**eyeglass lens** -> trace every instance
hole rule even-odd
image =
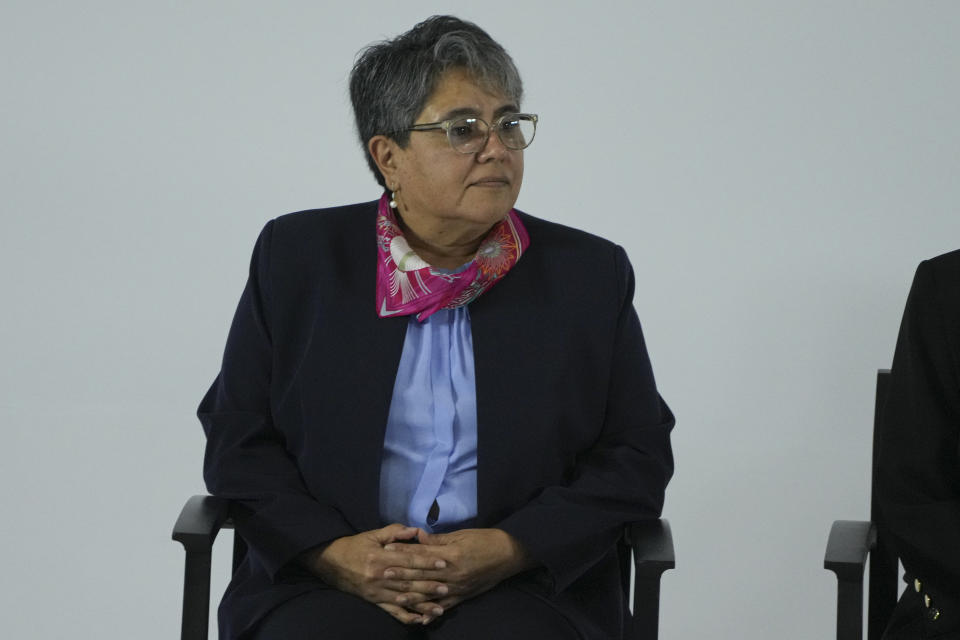
[[[486,142],[488,134],[488,126],[482,119],[469,117],[457,120],[451,123],[447,133],[451,146],[456,150],[463,153],[472,153],[481,149]],[[500,125],[495,125],[497,134],[501,142],[508,148],[516,150],[526,148],[532,142],[535,132],[535,123],[531,118],[524,116],[509,116],[498,121]]]

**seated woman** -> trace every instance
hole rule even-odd
[[[886,403],[881,414],[877,496],[883,517],[906,573],[907,587],[899,601],[883,639],[888,640],[908,640],[924,638],[960,639],[960,250],[920,263],[908,298],[895,351]]]
[[[438,15],[396,38],[364,49],[353,69],[349,87],[366,160],[385,193],[378,201],[284,215],[266,224],[255,246],[248,282],[232,323],[221,371],[198,410],[207,438],[204,474],[210,493],[238,501],[236,527],[250,548],[223,599],[219,613],[221,638],[525,638],[621,638],[625,609],[614,545],[626,522],[659,516],[673,463],[669,439],[674,417],[658,395],[633,301],[634,284],[631,266],[619,245],[514,210],[523,177],[524,150],[534,138],[538,116],[520,112],[522,84],[509,54],[474,24]]]

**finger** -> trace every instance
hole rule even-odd
[[[410,605],[409,609],[421,614],[425,620],[430,619],[423,624],[427,624],[434,619],[441,616],[445,613],[446,609],[437,602],[435,601],[429,601]]]
[[[426,625],[448,612],[454,607],[464,600],[462,597],[452,596],[438,601],[430,601],[410,606],[410,609],[418,612],[423,616],[422,624]]]
[[[444,611],[448,611],[452,608],[464,600],[462,596],[450,596],[436,601],[433,604],[438,607]]]
[[[404,581],[419,580],[431,580],[437,582],[443,582],[442,576],[445,572],[438,569],[418,569],[399,567],[388,567],[384,572],[383,577],[387,580],[400,580]]]
[[[386,543],[383,547],[385,551],[410,554],[428,554],[434,552],[435,550],[415,542],[412,544],[399,543],[399,544],[392,542]]]
[[[374,537],[377,542],[384,545],[397,540],[408,540],[416,538],[420,530],[415,527],[409,527],[399,524],[392,524],[383,528],[372,531]]]
[[[388,542],[401,541],[416,541],[420,531],[421,530],[415,527],[399,526],[401,527],[394,532],[394,537]]]
[[[446,569],[456,566],[461,558],[463,552],[455,546],[430,546],[419,544],[391,544],[384,547],[385,552],[398,554],[398,557],[407,559],[403,562],[398,562],[396,567],[441,572]],[[389,561],[386,569],[391,568]]]
[[[452,542],[450,534],[435,534],[420,530],[417,537],[418,541],[422,544],[427,545],[444,545],[449,544]]]
[[[451,592],[449,588],[445,583],[434,581],[409,581],[397,580],[395,581],[384,581],[382,584],[384,588],[398,592],[402,594],[420,594],[430,597],[442,597],[447,595]],[[399,603],[405,604],[403,601]]]
[[[405,624],[423,624],[423,616],[416,612],[408,610],[400,606],[388,603],[379,603],[378,606],[386,611],[396,619]]]
[[[398,594],[393,600],[392,603],[402,606],[408,609],[419,604],[430,601],[437,597],[436,595],[427,594],[412,592]]]
[[[388,544],[383,548],[387,555],[384,559],[385,563],[388,567],[412,569],[443,569],[447,567],[447,561],[431,555],[428,551],[416,545],[394,544]]]

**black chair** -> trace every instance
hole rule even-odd
[[[830,530],[823,567],[836,573],[838,584],[837,615],[837,640],[858,640],[862,638],[863,585],[864,569],[869,555],[870,569],[868,591],[868,640],[880,640],[890,619],[898,597],[898,558],[885,534],[884,520],[877,501],[877,463],[879,447],[879,418],[886,396],[890,374],[889,370],[879,370],[877,377],[873,440],[870,522],[835,520]]]
[[[210,593],[211,554],[214,541],[220,529],[233,528],[230,501],[218,497],[197,495],[190,498],[184,506],[173,530],[173,539],[183,544],[186,553],[181,640],[206,640],[208,634]],[[656,640],[658,631],[660,579],[663,572],[676,566],[672,535],[667,519],[636,522],[626,527],[618,548],[625,595],[630,593],[630,560],[632,556],[635,573],[634,594],[631,623],[626,638],[630,640]],[[233,537],[233,571],[246,555],[246,545],[241,537],[235,533]]]

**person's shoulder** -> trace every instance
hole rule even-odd
[[[373,237],[377,206],[377,201],[327,208],[309,209],[281,215],[267,222],[257,243],[277,269],[286,265],[300,270],[310,265],[319,265],[331,260],[344,259],[357,255],[357,249]]]
[[[581,283],[600,297],[614,293],[618,301],[624,296],[632,296],[633,279],[631,263],[625,251],[619,244],[587,231],[532,216],[523,212],[517,211],[530,237],[530,246],[520,261],[526,268],[531,262],[534,269],[540,268],[545,275],[566,283]]]
[[[608,252],[613,251],[617,245],[611,241],[589,232],[579,229],[533,216],[525,212],[517,210],[517,213],[520,217],[531,238],[531,246],[541,243],[553,250],[561,250]]]
[[[960,250],[955,250],[923,261],[919,264],[915,277],[915,286],[920,286],[946,295],[950,297],[956,297],[960,292]]]
[[[344,247],[363,242],[372,237],[377,209],[377,201],[333,207],[303,210],[282,215],[275,218],[268,223],[271,239],[271,245],[279,251],[312,254],[330,249],[335,246]]]
[[[606,308],[611,301],[615,302],[614,310],[619,313],[625,300],[632,301],[634,282],[633,269],[624,249],[617,243],[587,231],[532,216],[524,212],[517,211],[530,237],[530,246],[517,265],[536,274],[535,280],[541,283],[547,281],[559,283],[559,290],[567,292],[575,289],[582,308],[595,309]]]
[[[956,279],[960,279],[960,249],[959,249],[925,260],[921,263],[920,268],[926,269],[940,276]]]
[[[285,235],[300,236],[304,234],[311,235],[316,233],[327,234],[333,232],[364,228],[368,228],[376,216],[377,206],[377,201],[366,202],[326,208],[309,209],[290,213],[279,216],[272,221],[275,231],[282,231]]]
[[[960,318],[960,250],[956,250],[922,261],[918,266],[911,289],[909,304],[925,306],[932,305],[947,317]]]

